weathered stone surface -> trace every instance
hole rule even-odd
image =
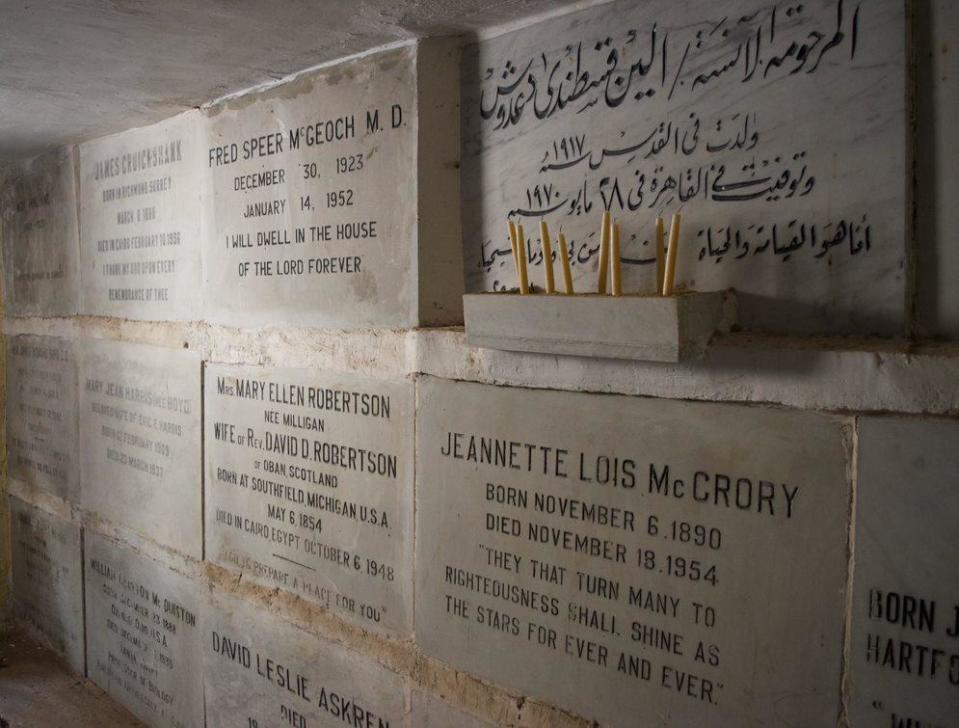
[[[670,365],[653,362],[625,362],[588,358],[534,356],[494,350],[478,350],[467,345],[465,332],[447,329],[415,331],[415,366],[419,372],[443,378],[504,384],[509,386],[601,392],[677,399],[769,404],[825,411],[896,411],[906,413],[947,415],[959,411],[959,360],[947,346],[934,345],[918,346],[899,341],[883,345],[847,340],[829,342],[766,338],[734,333],[715,341],[702,360]],[[353,347],[353,339],[330,333],[323,336],[326,359],[382,363],[371,353],[385,341],[391,353],[399,348],[395,338],[375,337]],[[292,349],[284,338],[274,334],[266,343],[282,355]],[[402,356],[402,352],[388,359],[390,366]],[[358,353],[369,348],[370,355]]]
[[[85,508],[193,557],[202,557],[201,397],[199,356],[195,352],[100,340],[81,341],[80,394],[82,501]]]
[[[197,112],[188,112],[156,124],[88,142],[80,146],[81,313],[146,320],[192,320],[201,318],[200,242],[204,232],[206,197],[205,177],[200,163],[203,117]]]
[[[701,291],[737,288],[743,327],[795,332],[901,333],[905,317],[907,138],[905,5],[897,0],[858,3],[830,0],[783,5],[757,0],[720,0],[706,4],[660,0],[639,3],[623,1],[593,7],[484,40],[466,50],[463,67],[463,222],[467,287],[471,293],[517,285],[505,220],[509,215],[523,223],[532,282],[543,285],[538,223],[543,218],[566,233],[578,291],[595,291],[601,210],[610,209],[623,225],[624,290],[651,293],[655,277],[655,216],[684,213],[676,286]]]
[[[10,502],[12,569],[12,604],[15,617],[41,642],[62,656],[72,671],[79,674],[84,671],[84,646],[82,616],[83,595],[81,537],[79,526],[44,512],[12,496]]]
[[[7,361],[6,416],[8,464],[10,477],[22,482],[31,490],[46,492],[73,503],[78,502],[80,478],[77,456],[77,368],[75,343],[64,338],[23,334],[6,339]]]
[[[104,536],[86,530],[84,554],[88,677],[153,728],[193,728],[203,726],[202,636],[203,630],[198,586],[192,578]]]
[[[74,147],[67,147],[52,151],[28,161],[8,166],[2,177],[2,237],[4,280],[4,304],[7,315],[69,316],[78,311],[78,264],[79,250]]]
[[[439,699],[421,691],[413,690],[412,698],[411,726],[421,728],[493,728],[494,724],[479,719],[455,708]]]
[[[407,381],[384,381],[314,370],[208,365],[206,371],[206,551],[208,560],[243,571],[246,576],[268,586],[279,586],[316,602],[369,629],[407,636],[412,632],[413,384]]]
[[[641,715],[652,725],[798,724],[833,727],[838,713],[849,503],[845,426],[840,418],[759,408],[501,388],[426,378],[417,386],[416,637],[425,652],[521,694],[536,696],[610,726],[635,726]]]
[[[959,421],[866,417],[859,421],[858,482],[856,501],[854,584],[851,633],[850,706],[851,726],[953,726],[959,713],[959,573],[955,564],[959,547],[959,503],[956,498],[956,474],[959,469]]]
[[[260,93],[241,97],[210,108],[209,147],[202,160],[212,173],[213,226],[204,248],[204,271],[210,321],[239,325],[294,324],[339,328],[415,326],[417,297],[416,238],[415,52],[410,46],[338,64]]]
[[[336,728],[347,725],[377,728],[405,726],[405,680],[370,659],[315,636],[231,596],[213,591],[209,622],[203,639],[207,726],[211,728],[225,728],[239,725],[259,727],[289,725],[313,728]]]

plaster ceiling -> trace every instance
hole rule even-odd
[[[0,0],[0,163],[33,155],[58,144],[73,143],[127,128],[144,125],[221,96],[288,75],[295,71],[387,43],[421,36],[466,33],[505,24],[573,3],[563,0]]]

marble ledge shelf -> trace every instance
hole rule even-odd
[[[469,294],[464,296],[465,327],[467,342],[473,346],[511,351],[660,362],[679,362],[703,357],[714,335],[729,332],[736,321],[735,294],[731,291],[682,293],[671,296],[640,296],[562,295],[499,293]]]
[[[522,387],[624,394],[634,396],[768,404],[840,412],[891,412],[959,417],[959,341],[923,341],[831,336],[806,337],[742,332],[733,332],[715,337],[702,359],[664,362],[535,354],[469,346],[463,327],[426,328],[406,330],[327,330],[287,327],[238,329],[203,323],[190,324],[123,321],[91,316],[80,321],[75,318],[3,318],[0,323],[7,338],[21,334],[59,336],[69,339],[104,338],[175,348],[187,347],[198,352],[205,361],[354,372],[381,379],[421,375]]]

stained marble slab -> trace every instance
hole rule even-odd
[[[415,728],[494,728],[495,724],[482,720],[456,708],[436,697],[419,690],[413,690],[412,697],[411,724]]]
[[[80,474],[77,453],[77,362],[75,342],[59,337],[22,334],[6,338],[6,432],[8,473],[12,479],[22,482],[29,491],[47,493],[72,503],[79,503]]]
[[[79,526],[41,510],[15,497],[10,497],[10,541],[12,565],[12,607],[15,618],[41,643],[60,655],[73,673],[82,674],[84,670],[83,593],[81,530]]]
[[[199,583],[192,574],[181,573],[112,539],[86,529],[84,559],[88,677],[152,728],[199,728],[204,725],[203,682],[201,678],[203,621]]]
[[[82,478],[82,502],[85,509],[195,558],[202,558],[201,371],[199,355],[193,351],[103,340],[83,339],[80,348],[80,431]]]
[[[852,609],[849,717],[851,726],[954,726],[959,715],[959,569],[955,566],[959,547],[959,503],[956,499],[956,474],[959,469],[959,424],[956,420],[866,417],[859,420],[858,481],[856,500],[854,588]]]
[[[0,177],[0,197],[2,212],[2,236],[4,300],[5,312],[13,316],[70,316],[78,311],[78,265],[79,251],[76,182],[76,152],[74,147],[62,147],[26,161],[7,165]]]
[[[204,247],[204,271],[208,317],[214,322],[235,325],[293,324],[341,328],[414,326],[417,320],[417,239],[416,72],[414,47],[408,46],[347,61],[302,76],[274,88],[229,100],[204,110],[209,117],[208,146],[202,160],[211,177],[213,225]]]
[[[406,681],[369,658],[308,633],[270,613],[222,592],[211,592],[210,619],[203,641],[207,728],[225,728],[239,725],[251,728],[286,725],[302,728],[338,728],[342,726],[362,726],[372,728],[397,728],[406,725]]]
[[[846,591],[849,508],[849,422],[838,417],[763,408],[497,387],[424,377],[417,386],[416,641],[426,653],[520,694],[540,698],[604,725],[707,725],[720,728],[759,725],[834,726],[838,711]]]
[[[547,219],[553,236],[565,232],[577,292],[596,291],[601,211],[609,210],[622,226],[624,291],[650,294],[655,288],[655,217],[683,213],[676,277],[678,290],[737,290],[743,327],[794,333],[902,334],[905,317],[908,163],[906,6],[898,0],[852,3],[845,0],[775,3],[760,0],[719,0],[708,3],[624,0],[601,4],[481,40],[466,49],[463,66],[463,223],[467,288],[470,293],[517,286],[506,224],[509,217],[523,224],[531,280],[542,288],[544,277],[538,225]]]
[[[207,218],[207,187],[199,151],[203,137],[203,116],[194,110],[152,125],[80,144],[80,215],[81,313],[144,320],[198,320],[201,316],[200,246]]]
[[[207,364],[205,372],[206,552],[209,561],[242,571],[247,579],[296,593],[365,628],[399,637],[412,634],[413,388],[412,382],[376,380],[349,374],[313,370]]]

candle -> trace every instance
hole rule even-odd
[[[517,277],[518,287],[520,287],[520,277],[519,255],[517,245],[517,234],[515,225],[512,220],[508,220],[508,232],[511,244],[512,256]]]
[[[678,253],[679,234],[681,221],[681,215],[677,213],[673,215],[670,226],[669,243],[666,257],[666,261],[662,294],[669,297],[673,292],[676,264]]]
[[[555,286],[552,253],[552,247],[547,224],[545,220],[540,220],[540,227],[541,241],[543,256],[543,260],[545,276],[545,290],[547,294],[551,294],[555,293]]]
[[[663,217],[656,217],[656,262],[657,266],[656,273],[656,292],[662,295],[665,272],[665,229]]]
[[[607,277],[609,261],[610,231],[610,215],[608,211],[604,211],[602,218],[602,224],[600,244],[600,254],[598,274],[598,293],[602,294],[606,294],[607,290]]]
[[[516,225],[517,235],[517,253],[519,261],[520,281],[520,290],[522,294],[529,294],[529,287],[527,261],[527,255],[524,230],[522,224]]]
[[[613,296],[622,296],[621,273],[621,233],[619,224],[615,223],[612,227],[611,264],[611,290]]]
[[[558,244],[560,248],[560,254],[566,294],[573,294],[574,292],[567,242],[563,233],[561,231],[558,236]]]

